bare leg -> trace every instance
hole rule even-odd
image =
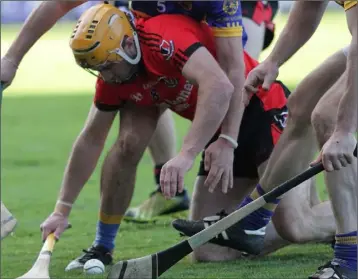
[[[162,214],[169,214],[181,211],[188,210],[190,201],[186,191],[172,200],[166,200],[160,191],[159,182],[161,167],[176,155],[176,139],[174,123],[172,112],[167,110],[159,117],[159,121],[154,134],[149,145],[149,149],[155,166],[154,172],[155,184],[157,188],[149,197],[139,205],[135,207],[129,208],[125,215],[125,219],[124,220],[136,222],[149,222],[153,220],[153,218],[157,217]]]
[[[118,215],[123,216],[127,208],[132,197],[134,186],[137,165],[150,141],[158,121],[159,113],[156,108],[149,108],[135,107],[131,106],[121,109],[120,120],[120,129],[118,139],[109,152],[106,158],[102,169],[101,182],[101,212],[107,215]]]
[[[325,180],[330,197],[337,225],[337,234],[341,234],[351,232],[357,230],[357,202],[356,198],[357,190],[357,159],[354,163],[337,172],[325,173]],[[320,146],[322,146],[328,140],[334,129],[336,118],[336,114],[339,102],[342,95],[345,82],[345,74],[338,81],[320,101],[317,106],[312,115],[312,120]]]
[[[197,176],[192,199],[192,205],[190,211],[190,220],[198,220],[208,216],[214,215],[224,209],[228,213],[233,212],[241,201],[253,188],[257,181],[248,179],[234,179],[234,187],[226,194],[221,193],[221,187],[217,187],[214,193],[210,193],[207,188],[204,187],[205,176]],[[241,257],[241,253],[236,250],[208,243],[197,249],[193,253],[191,258],[195,261],[204,261],[202,262],[210,261],[224,261],[233,260]]]
[[[155,165],[160,165],[164,164],[176,155],[176,134],[174,121],[171,110],[166,110],[161,116],[158,123],[156,130],[153,136],[149,145],[149,149],[153,160]]]
[[[311,188],[310,195],[310,200],[311,206],[313,206],[317,205],[321,203],[320,197],[319,197],[316,185],[316,177],[312,177],[314,178],[310,179],[310,190]]]
[[[328,59],[301,82],[289,99],[289,118],[285,129],[269,160],[268,166],[265,171],[260,183],[266,192],[278,185],[291,178],[307,168],[314,154],[317,150],[313,129],[310,122],[310,117],[314,108],[323,95],[341,75],[344,71],[346,58],[341,50]],[[285,239],[291,242],[298,243],[302,243],[312,241],[329,241],[333,238],[335,227],[335,223],[332,214],[332,210],[328,202],[320,203],[316,192],[311,183],[307,182],[290,191],[284,196],[276,210],[272,220],[279,234]],[[298,196],[303,197],[300,201],[301,205],[297,201]]]
[[[272,189],[276,186],[291,178],[307,168],[314,154],[317,150],[314,134],[310,119],[313,110],[320,99],[341,75],[345,69],[346,58],[341,50],[327,59],[324,63],[308,75],[298,86],[295,91],[289,98],[288,104],[289,110],[289,116],[286,127],[271,156],[266,170],[260,182],[261,186],[266,192]]]
[[[335,229],[336,228],[332,210],[328,201],[321,203],[319,199],[315,183],[315,178],[303,183],[299,186],[293,189],[284,196],[276,211],[266,229],[264,250],[259,256],[266,255],[286,246],[293,243],[318,242],[326,241],[330,242],[333,240]],[[259,166],[259,173],[261,176],[264,172],[267,164],[266,163]]]
[[[292,243],[321,242],[331,242],[334,238],[336,226],[330,203],[328,201],[312,206],[311,205],[310,196],[311,188],[310,181],[307,181],[292,190],[284,196],[276,210],[272,220],[277,230],[282,237]]]

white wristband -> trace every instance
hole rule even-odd
[[[220,134],[219,137],[220,138],[221,138],[225,139],[231,143],[234,149],[236,149],[238,146],[238,144],[236,140],[229,136],[224,134]]]
[[[60,200],[59,201],[58,199],[57,204],[61,204],[68,207],[72,208],[72,203],[70,203]]]

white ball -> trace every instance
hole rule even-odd
[[[88,260],[84,265],[83,269],[86,274],[93,275],[100,274],[104,273],[105,269],[105,267],[103,263],[100,260],[96,259],[90,259],[92,260]]]

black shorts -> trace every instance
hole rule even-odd
[[[269,91],[262,94],[254,95],[245,110],[241,124],[238,140],[238,146],[234,153],[234,161],[233,172],[235,178],[247,178],[254,179],[258,178],[258,167],[269,158],[275,145],[283,131],[287,119],[288,111],[286,104],[290,92],[286,86],[277,80],[273,85]],[[208,174],[204,168],[204,164],[205,152],[203,152],[198,174],[200,176],[205,176]],[[210,141],[206,147],[216,140],[220,134],[218,132]]]

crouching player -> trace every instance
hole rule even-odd
[[[55,211],[42,226],[44,238],[50,231],[55,231],[58,238],[66,226],[67,218],[72,204],[95,167],[109,129],[121,104],[119,138],[113,146],[104,163],[101,182],[102,193],[101,202],[101,217],[110,221],[108,225],[99,223],[94,248],[85,256],[99,258],[106,264],[111,262],[111,253],[114,247],[114,239],[119,227],[119,222],[125,211],[131,198],[136,167],[139,160],[152,135],[152,131],[156,126],[160,114],[158,106],[169,107],[193,120],[193,125],[186,139],[180,155],[185,166],[189,168],[193,160],[219,127],[225,116],[232,91],[232,87],[212,56],[215,52],[213,38],[207,25],[198,23],[184,16],[163,16],[147,20],[137,20],[135,31],[124,13],[108,5],[98,5],[84,14],[74,32],[71,44],[78,63],[85,68],[99,71],[107,84],[99,78],[95,104],[91,109],[88,120],[84,129],[76,142],[66,171],[63,185]],[[223,166],[232,168],[233,147],[237,144],[229,137],[222,135],[218,140],[221,152],[225,152],[228,163]],[[183,41],[182,27],[187,25],[187,40]],[[175,187],[164,190],[173,195],[177,191],[175,183]],[[149,107],[137,107],[130,103],[149,105]],[[121,100],[127,100],[129,104],[123,105]],[[229,171],[226,183],[230,183]],[[125,95],[120,97],[118,89]],[[84,261],[77,261],[78,267]],[[192,82],[199,85],[195,89]],[[96,32],[90,32],[94,27]],[[222,131],[228,128],[223,126]]]
[[[140,104],[144,101],[163,106],[172,105],[177,111],[190,109],[196,113],[192,125],[180,153],[171,162],[182,168],[189,170],[195,158],[204,148],[207,142],[223,123],[222,133],[226,135],[218,140],[219,149],[227,156],[220,157],[221,161],[232,160],[233,154],[234,140],[230,140],[238,134],[239,126],[236,115],[236,107],[229,106],[233,101],[233,87],[228,78],[212,56],[214,46],[208,43],[214,41],[210,30],[205,23],[200,24],[194,20],[183,16],[173,17],[172,23],[162,18],[149,20],[139,20],[131,22],[123,12],[108,4],[101,4],[89,9],[81,18],[74,31],[71,44],[79,65],[89,70],[99,71],[103,79],[98,82],[97,91],[101,92],[103,80],[115,89],[121,84],[128,100],[135,104]],[[101,222],[98,223],[96,241],[85,256],[100,258],[106,265],[112,261],[110,253],[114,247],[114,240],[121,220],[131,198],[137,164],[143,153],[142,146],[147,146],[160,114],[157,105],[146,108],[134,106],[130,102],[120,108],[120,135],[104,162],[101,183]],[[103,100],[98,97],[95,105],[91,109],[86,125],[76,142],[65,174],[63,185],[55,211],[43,226],[44,237],[51,231],[56,231],[56,237],[63,231],[72,204],[94,169],[113,120],[118,114],[118,104],[108,104],[108,100]],[[189,81],[185,88],[180,89],[179,80],[184,74]],[[178,188],[168,188],[163,191],[169,196],[174,196]],[[198,94],[191,94],[192,86],[191,81],[197,84],[199,89]],[[229,177],[231,173],[232,163],[222,165]],[[119,97],[112,93],[104,97],[120,101]],[[179,177],[169,176],[168,183],[173,178],[183,179],[182,172]],[[192,34],[192,29],[200,30],[204,27],[203,32]],[[188,26],[187,31],[183,33],[181,28],[184,24]],[[187,35],[188,41],[182,42],[183,35]],[[184,103],[189,99],[195,104],[191,105]],[[213,155],[213,163],[219,158]],[[84,261],[77,261],[78,267]],[[202,45],[210,45],[209,50]],[[125,153],[125,158],[120,154]]]
[[[204,20],[209,26],[214,35],[217,52],[218,62],[234,87],[234,98],[231,104],[238,116],[236,118],[239,124],[244,109],[240,100],[242,93],[241,89],[244,81],[240,78],[244,76],[244,66],[242,56],[242,47],[247,43],[247,35],[242,27],[241,4],[238,0],[232,1],[132,1],[130,7],[131,10],[136,17],[145,19],[162,14],[184,14],[198,21]],[[159,186],[158,189],[150,194],[149,198],[137,207],[131,208],[125,214],[124,220],[144,221],[154,217],[161,211],[166,210],[163,205],[171,204],[178,199],[182,199],[183,193],[178,193],[170,200],[166,200]],[[114,1],[116,6],[121,5],[120,1]],[[152,140],[158,142],[156,134]],[[180,209],[182,203],[176,202]],[[158,174],[162,171],[158,167]],[[235,137],[233,133],[230,137]]]

